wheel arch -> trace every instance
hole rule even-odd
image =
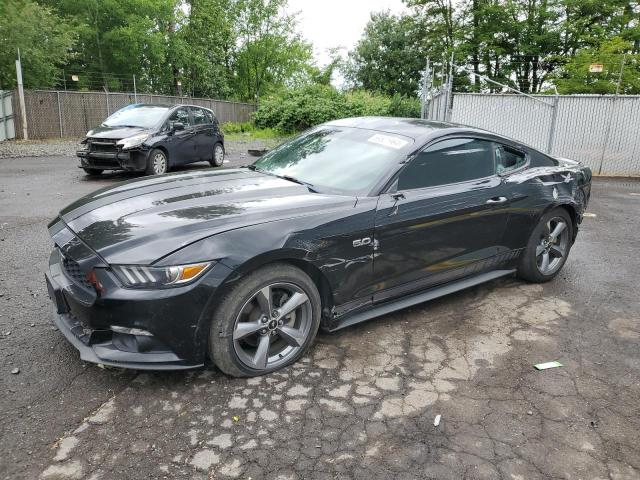
[[[551,205],[543,212],[543,216],[544,215],[553,210],[559,208],[565,210],[568,214],[571,220],[572,224],[572,237],[571,242],[573,243],[575,241],[577,234],[579,222],[579,218],[578,211],[575,205],[568,203],[562,203],[558,204]]]
[[[301,270],[310,277],[316,286],[320,295],[323,317],[330,312],[334,304],[333,289],[326,275],[311,261],[307,257],[307,252],[303,250],[293,249],[287,249],[278,251],[264,252],[238,265],[219,287],[216,291],[216,296],[223,296],[228,290],[232,289],[239,280],[250,273],[260,268],[277,263],[285,263],[293,266]]]
[[[160,150],[164,153],[167,158],[167,162],[169,166],[171,162],[171,157],[167,148],[162,144],[158,144],[153,146],[152,146],[149,151],[148,157],[150,156],[152,151],[156,149]]]

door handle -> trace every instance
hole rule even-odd
[[[489,199],[484,203],[489,204],[501,204],[506,203],[508,199],[505,197],[501,196],[499,197],[494,197]]]

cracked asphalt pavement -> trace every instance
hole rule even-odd
[[[241,478],[246,479],[540,479],[640,479],[640,304],[637,291],[640,275],[640,181],[595,179],[589,211],[565,268],[554,282],[540,286],[505,278],[331,334],[320,334],[312,351],[297,364],[273,375],[252,379],[230,379],[214,369],[174,373],[142,373],[99,367],[81,362],[75,350],[51,324],[51,310],[43,277],[51,245],[45,226],[60,208],[85,193],[130,177],[118,173],[92,180],[84,176],[71,157],[0,159],[0,444],[0,478],[15,479]],[[532,364],[559,359],[564,367],[537,372]],[[234,152],[229,165],[247,162]],[[440,425],[434,426],[435,415],[441,415]]]

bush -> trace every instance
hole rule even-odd
[[[255,131],[255,126],[250,122],[229,122],[222,124],[222,131],[226,134],[245,133],[249,133]]]
[[[288,90],[278,95],[269,97],[262,101],[258,109],[254,114],[255,125],[260,128],[273,128],[285,133],[296,132],[324,122],[339,118],[362,116],[389,116],[418,117],[420,112],[420,106],[418,98],[409,98],[398,95],[392,97],[363,91],[355,91],[344,93],[338,92],[334,87],[326,85],[311,85],[301,88]]]
[[[253,122],[228,122],[221,125],[222,132],[228,137],[226,138],[232,140],[255,139],[272,139],[281,137],[280,133],[271,128],[259,128]]]

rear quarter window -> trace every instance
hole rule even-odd
[[[544,167],[557,166],[558,162],[550,157],[540,152],[534,150],[530,150],[530,167]]]

